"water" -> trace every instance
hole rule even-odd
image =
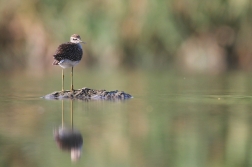
[[[80,71],[76,72],[74,82],[75,88],[87,87],[96,89],[117,90],[123,90],[135,97],[125,101],[91,101],[87,102],[76,100],[46,100],[39,97],[52,92],[61,89],[60,70],[56,74],[37,77],[26,75],[18,75],[12,76],[0,75],[0,166],[59,166],[63,166],[128,167],[151,167],[156,166],[163,167],[170,166],[183,167],[212,166],[216,167],[227,166],[252,166],[252,130],[251,112],[252,106],[252,80],[250,75],[241,73],[231,73],[220,76],[188,76],[174,73],[160,72],[98,72],[86,72]],[[72,162],[70,152],[59,148],[54,138],[54,131],[61,127],[75,129],[81,134],[83,141],[81,157],[76,162]],[[70,79],[66,76],[65,87],[70,86]]]

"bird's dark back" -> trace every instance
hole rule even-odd
[[[80,61],[82,57],[83,52],[81,46],[80,48],[79,44],[72,43],[70,42],[66,42],[68,43],[64,43],[60,45],[59,46],[56,51],[54,55],[53,55],[55,59],[55,60],[60,61],[66,59],[73,61]]]

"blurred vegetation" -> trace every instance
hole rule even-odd
[[[98,66],[102,68],[107,68],[116,69],[120,67],[161,68],[177,68],[182,70],[191,72],[218,73],[232,69],[237,69],[250,70],[252,62],[252,28],[252,24],[251,20],[252,12],[252,2],[249,0],[215,0],[211,1],[205,0],[197,0],[193,1],[181,0],[159,0],[155,1],[147,0],[131,0],[127,1],[105,0],[104,1],[96,0],[91,1],[43,0],[38,1],[32,0],[21,1],[17,0],[0,0],[0,70],[6,71],[24,69],[40,72],[51,68],[52,56],[56,48],[60,43],[67,42],[71,34],[78,33],[87,44],[84,46],[85,52],[82,64],[86,67],[91,67]]]

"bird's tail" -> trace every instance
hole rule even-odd
[[[59,61],[55,60],[52,64],[53,65],[59,65]]]

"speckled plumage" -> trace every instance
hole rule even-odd
[[[55,61],[56,59],[59,63],[62,60],[67,59],[73,61],[80,61],[82,57],[83,52],[81,46],[80,48],[79,44],[68,42],[67,43],[61,44],[56,51],[56,53],[54,55]]]
[[[71,67],[77,64],[81,60],[82,56],[83,53],[82,48],[80,43],[83,42],[80,40],[80,36],[76,34],[75,34],[70,37],[71,42],[64,43],[60,45],[59,46],[56,51],[54,55],[53,55],[55,60],[53,63],[53,65],[60,65],[65,61],[63,60],[68,60],[68,66],[66,66],[66,67],[62,65],[63,69],[64,68],[69,67]],[[70,63],[73,62],[75,63]]]

